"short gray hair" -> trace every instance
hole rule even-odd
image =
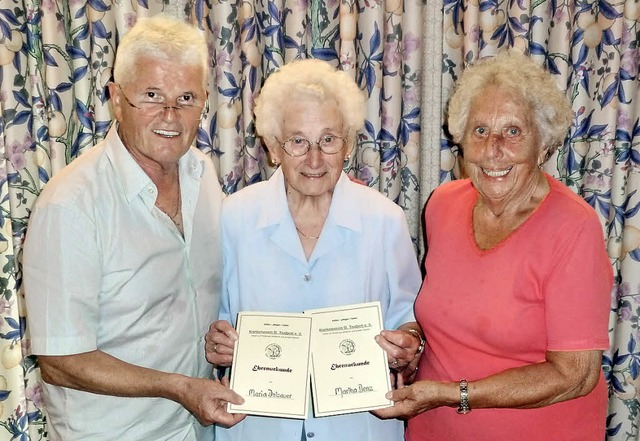
[[[481,90],[490,86],[496,86],[517,93],[532,109],[534,123],[539,133],[543,148],[548,148],[547,157],[554,153],[563,142],[571,123],[572,114],[568,100],[560,90],[551,74],[527,57],[517,52],[509,51],[492,58],[481,60],[464,70],[456,85],[448,107],[448,129],[455,143],[460,143],[463,139],[468,121],[471,103]]]
[[[114,67],[114,81],[119,84],[126,83],[135,77],[130,74],[135,71],[135,65],[140,56],[151,56],[158,59],[175,61],[185,65],[201,65],[203,73],[203,86],[205,90],[208,74],[209,58],[207,44],[203,33],[195,27],[183,21],[165,14],[159,14],[149,18],[141,18],[124,36],[118,45]]]
[[[327,62],[315,59],[306,59],[292,62],[284,66],[269,76],[261,90],[254,109],[256,130],[259,135],[264,138],[273,137],[277,138],[281,136],[282,114],[287,101],[297,99],[301,97],[315,97],[322,101],[335,100],[340,111],[343,123],[348,132],[350,142],[355,141],[356,132],[364,126],[365,96],[351,77],[346,73],[335,68]]]

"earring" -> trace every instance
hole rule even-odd
[[[544,164],[549,158],[551,156],[549,153],[549,148],[545,148],[541,153],[538,158],[538,164],[537,164],[539,168],[542,168]]]

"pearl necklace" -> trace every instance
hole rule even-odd
[[[308,235],[304,233],[296,226],[296,228],[297,232],[305,238],[312,240],[316,240],[319,239],[320,236],[316,236]]]

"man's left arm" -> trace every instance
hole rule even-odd
[[[126,397],[156,397],[174,400],[190,412],[204,425],[219,424],[226,427],[232,426],[243,419],[245,415],[229,414],[226,410],[226,403],[241,404],[245,402],[239,395],[217,380],[190,377],[179,374],[163,372],[127,363],[99,350],[79,354],[60,356],[39,356],[39,363],[43,380],[50,384],[99,394]]]

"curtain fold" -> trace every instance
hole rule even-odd
[[[0,0],[0,288],[0,439],[46,440],[46,424],[35,358],[30,355],[20,274],[21,246],[27,232],[29,212],[44,184],[77,156],[103,139],[112,121],[106,89],[119,39],[139,18],[164,12],[183,17],[200,27],[207,37],[211,59],[208,111],[197,134],[197,146],[213,158],[227,194],[268,177],[274,170],[254,129],[253,105],[265,77],[284,63],[298,58],[319,57],[351,73],[367,97],[366,124],[344,169],[395,201],[404,208],[418,255],[422,256],[421,212],[428,195],[439,183],[461,177],[459,150],[446,136],[443,113],[453,84],[466,64],[511,48],[526,52],[552,71],[572,102],[574,122],[564,147],[547,163],[546,169],[587,200],[600,215],[616,277],[611,306],[611,348],[602,361],[610,387],[608,440],[638,440],[639,326],[640,311],[640,105],[638,101],[640,52],[640,3],[633,0],[559,3],[548,0],[510,2],[387,0]]]
[[[269,177],[273,170],[260,139],[255,136],[253,106],[264,78],[278,67],[297,58],[320,58],[351,73],[367,97],[367,129],[361,134],[345,169],[403,206],[409,215],[413,238],[418,239],[420,129],[422,4],[419,0],[360,1],[347,0],[111,0],[0,0],[0,150],[0,269],[0,364],[0,439],[46,439],[46,410],[42,404],[39,372],[30,351],[20,272],[21,247],[27,231],[29,212],[46,181],[105,136],[112,121],[106,89],[119,39],[138,19],[164,12],[183,18],[199,26],[207,37],[211,63],[208,110],[195,138],[198,147],[211,156],[218,169],[226,194]]]

